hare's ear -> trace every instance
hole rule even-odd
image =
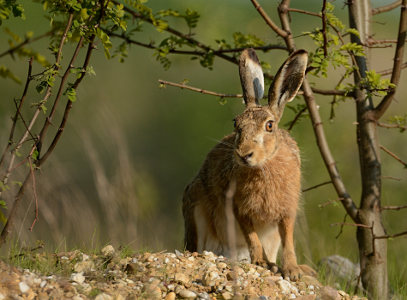
[[[285,104],[293,99],[301,86],[304,78],[308,59],[308,53],[304,50],[297,50],[291,54],[279,69],[269,90],[268,101],[270,109],[276,113],[280,118],[282,114]]]
[[[259,105],[259,100],[263,97],[264,91],[264,79],[262,69],[259,61],[254,49],[250,48],[244,50],[241,55],[239,63],[239,71],[241,83],[243,91],[243,95],[246,106],[250,106]]]

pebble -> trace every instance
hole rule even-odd
[[[104,293],[102,293],[98,294],[95,298],[95,300],[113,300],[113,297],[108,294]]]
[[[280,288],[282,293],[285,294],[289,294],[291,291],[291,286],[290,282],[289,282],[286,280],[282,279],[282,280],[277,281],[277,283]]]
[[[186,289],[179,291],[179,296],[186,299],[194,299],[198,296],[197,295],[196,293]]]
[[[20,291],[23,293],[27,293],[30,289],[30,287],[24,282],[20,282],[19,285]]]
[[[176,294],[174,292],[170,292],[170,294],[169,292],[165,298],[165,300],[175,300],[176,298]]]
[[[233,297],[232,293],[231,293],[227,291],[222,293],[222,298],[225,300],[231,300]]]
[[[78,273],[72,273],[70,278],[71,280],[80,284],[84,283],[85,279],[85,277],[84,277],[82,272]]]
[[[101,251],[102,255],[106,257],[110,257],[114,255],[115,251],[114,247],[112,245],[108,245],[101,249]]]
[[[189,282],[189,280],[188,276],[187,276],[183,273],[176,273],[174,277],[175,281],[176,281],[180,282],[184,284]]]

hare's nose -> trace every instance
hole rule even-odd
[[[249,152],[251,153],[248,153],[244,155],[241,155],[239,152],[238,154],[241,160],[245,163],[247,163],[252,156],[253,156],[253,152]]]

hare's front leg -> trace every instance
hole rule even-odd
[[[263,248],[261,242],[255,229],[252,221],[249,217],[240,215],[235,208],[235,215],[244,236],[249,249],[250,256],[252,264],[256,264],[264,267],[268,266],[267,260],[264,254]]]
[[[279,224],[279,230],[281,238],[283,248],[282,259],[282,271],[284,276],[288,276],[291,280],[295,281],[299,279],[302,274],[302,270],[298,266],[295,252],[294,247],[294,243],[293,239],[295,220],[295,215],[293,216],[287,216],[282,219]]]

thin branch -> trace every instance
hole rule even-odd
[[[41,150],[42,144],[44,140],[47,130],[50,124],[52,124],[52,120],[56,111],[57,106],[61,97],[63,93],[64,87],[69,75],[71,70],[74,66],[74,63],[78,55],[83,43],[84,39],[83,35],[79,41],[76,47],[66,70],[64,74],[61,79],[57,94],[55,98],[54,102],[49,114],[45,119],[45,121],[40,133],[38,141],[36,147],[39,153]]]
[[[302,192],[306,192],[317,188],[322,186],[327,185],[332,183],[331,179],[330,181],[328,181],[312,186],[303,190],[302,191]]]
[[[243,98],[243,95],[241,94],[227,94],[219,93],[194,87],[183,84],[180,84],[163,80],[158,80],[161,85],[167,85],[182,88],[180,89],[185,89],[197,92],[203,94],[205,94],[219,97],[224,98]]]
[[[24,41],[17,45],[13,47],[12,47],[5,51],[1,53],[0,54],[0,58],[9,54],[12,55],[13,55],[13,53],[26,45],[30,43],[32,43],[50,35],[51,35],[52,32],[50,31],[36,37],[30,38],[26,38]]]
[[[382,176],[382,179],[388,179],[397,181],[401,181],[403,179],[391,176]]]
[[[288,33],[284,30],[278,27],[271,19],[267,14],[256,0],[250,0],[258,12],[270,28],[274,31],[280,36],[284,38],[288,36]]]
[[[394,128],[401,129],[401,131],[403,131],[407,130],[407,126],[405,126],[397,124],[387,124],[379,122],[376,122],[376,124],[380,127],[389,129]]]
[[[402,236],[407,235],[407,231],[405,231],[403,232],[391,235],[375,236],[372,238],[377,239],[387,239],[394,238]]]
[[[341,222],[343,223],[333,223],[329,225],[332,226],[337,226],[339,225],[344,226],[342,225],[348,226],[352,226],[366,228],[371,229],[372,227],[373,226],[364,225],[366,224],[352,223],[347,223]]]
[[[375,8],[372,9],[372,15],[374,15],[385,12],[389,11],[396,8],[401,5],[402,1],[400,0],[396,1],[394,1],[394,2],[387,5]]]
[[[16,110],[16,112],[13,118],[12,119],[12,125],[9,136],[8,141],[8,142],[5,149],[4,150],[0,160],[0,169],[4,161],[6,154],[8,151],[13,142],[14,135],[15,129],[19,114],[20,114],[22,106],[26,97],[29,85],[32,79],[31,75],[32,73],[32,66],[33,58],[30,58],[28,64],[28,68],[27,77],[23,93],[18,106]]]
[[[383,206],[379,209],[384,210],[400,210],[406,208],[407,208],[407,205],[404,205],[400,206]]]
[[[307,109],[306,105],[304,108],[303,108],[299,111],[291,122],[287,130],[290,131],[291,131],[294,126],[300,118],[302,115]],[[303,190],[304,193],[307,190]]]
[[[317,13],[304,10],[295,8],[288,8],[289,13],[290,12],[293,12],[309,15],[321,18],[321,14]]]
[[[36,188],[36,183],[34,171],[33,165],[31,159],[31,154],[28,159],[29,163],[31,176],[32,178],[32,182],[33,192],[35,204],[35,217],[33,221],[31,226],[30,226],[29,230],[32,231],[38,219],[38,200]]]
[[[401,75],[402,63],[404,54],[404,50],[407,33],[407,0],[402,0],[402,3],[400,15],[400,20],[398,32],[397,43],[396,50],[395,51],[393,69],[391,79],[390,81],[397,86]],[[387,110],[393,99],[396,91],[396,89],[392,89],[391,91],[386,94],[386,95],[374,110],[374,116],[376,120],[379,120]]]
[[[388,149],[382,145],[380,145],[380,148],[392,157],[398,161],[406,168],[407,168],[407,163],[405,162],[401,159],[395,154]]]
[[[382,71],[378,71],[377,73],[383,75],[388,75],[392,74],[393,70],[393,68],[389,69],[383,70]],[[407,68],[407,62],[405,62],[401,65],[401,69]]]
[[[327,34],[327,30],[326,26],[327,22],[326,17],[326,0],[323,0],[323,3],[321,11],[322,21],[322,26],[323,44],[323,49],[324,57],[326,58],[328,54],[327,43],[328,45]]]
[[[318,208],[323,208],[331,204],[336,202],[344,200],[341,198],[337,198],[339,199],[330,200],[320,204],[318,204]]]
[[[345,213],[342,224],[341,223],[340,229],[338,233],[335,238],[336,239],[338,239],[342,233],[343,231],[344,225],[346,221],[348,215],[349,214]]]

